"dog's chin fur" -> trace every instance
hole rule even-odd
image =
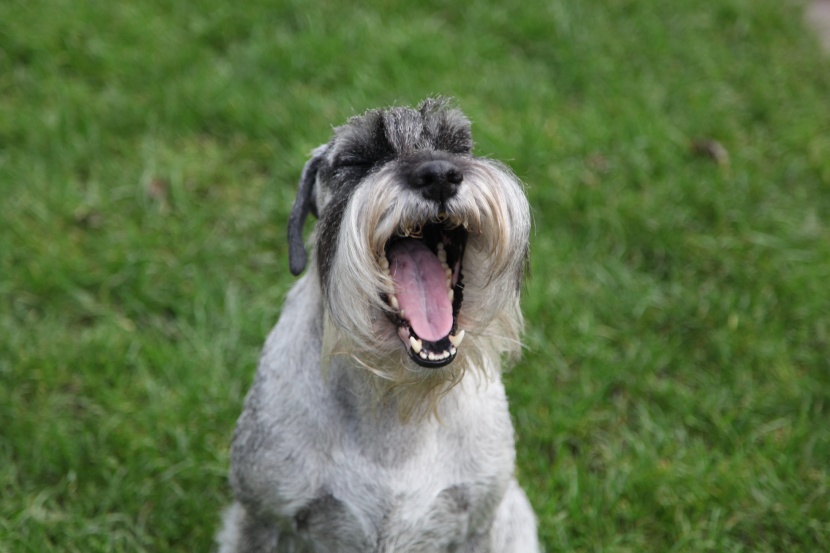
[[[340,359],[348,366],[367,371],[365,381],[373,398],[372,404],[382,408],[393,402],[403,422],[428,416],[438,416],[439,400],[468,374],[481,385],[498,378],[502,367],[511,365],[518,356],[522,345],[519,339],[522,323],[521,314],[517,306],[514,314],[502,313],[480,332],[473,330],[467,331],[463,346],[450,364],[437,368],[425,368],[412,361],[391,323],[384,316],[376,317],[375,327],[378,331],[379,340],[372,350],[362,349],[338,328],[328,313],[324,318],[321,359],[323,374],[328,375],[335,360]]]
[[[476,160],[471,165],[459,194],[448,202],[446,214],[448,224],[467,228],[468,236],[462,267],[464,278],[464,297],[457,320],[457,327],[465,331],[465,337],[454,360],[442,368],[424,368],[413,362],[387,315],[390,309],[383,299],[383,294],[393,290],[392,278],[380,268],[378,260],[390,238],[439,216],[436,204],[420,201],[392,176],[394,171],[382,171],[360,184],[344,213],[329,279],[338,284],[324,287],[324,342],[322,354],[324,368],[329,368],[333,357],[346,357],[375,376],[371,381],[377,403],[395,402],[403,419],[435,413],[439,399],[467,373],[474,373],[481,383],[496,378],[503,365],[515,358],[520,351],[523,320],[519,306],[520,286],[527,259],[527,247],[530,224],[527,204],[519,182],[506,167],[490,160]]]

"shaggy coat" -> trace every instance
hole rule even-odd
[[[235,497],[218,538],[221,553],[333,552],[376,553],[537,553],[536,521],[528,501],[514,477],[514,435],[500,374],[502,362],[519,352],[522,323],[519,298],[530,229],[529,209],[520,183],[503,164],[473,156],[469,120],[443,100],[428,100],[416,109],[398,108],[371,111],[336,129],[330,142],[316,150],[304,169],[289,228],[291,271],[297,274],[309,267],[290,292],[278,322],[268,338],[233,439],[230,478]],[[438,321],[413,313],[410,287],[446,312]],[[301,236],[303,222],[309,212],[319,217],[311,242],[314,252],[307,258]],[[425,280],[443,275],[437,284],[411,284],[422,268]],[[423,267],[404,268],[421,259]]]

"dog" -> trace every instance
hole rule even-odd
[[[217,540],[221,553],[353,552],[358,553],[534,553],[539,551],[535,514],[514,476],[514,434],[500,372],[519,353],[523,320],[518,302],[528,257],[530,210],[521,182],[498,161],[473,156],[470,122],[447,98],[429,98],[416,108],[397,107],[369,111],[334,129],[332,140],[314,150],[301,175],[298,194],[289,218],[289,268],[296,277],[309,268],[288,294],[280,319],[268,337],[232,441],[230,480],[236,501],[227,509]],[[309,257],[303,242],[303,225],[309,213],[318,218]]]

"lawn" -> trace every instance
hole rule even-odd
[[[641,0],[438,3],[252,1],[236,4],[225,2],[6,0],[0,3],[0,552],[207,552],[230,493],[226,480],[229,441],[263,341],[293,280],[287,269],[286,221],[300,171],[310,149],[327,140],[333,125],[370,107],[413,104],[429,94],[452,95],[473,121],[477,153],[507,161],[526,184],[535,219],[530,277],[525,286],[526,352],[505,378],[518,437],[518,475],[538,513],[541,538],[549,552],[830,552],[830,63],[804,25],[801,4],[776,0]]]

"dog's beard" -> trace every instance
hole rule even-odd
[[[324,354],[348,356],[397,389],[415,384],[420,391],[449,389],[471,366],[494,376],[499,370],[501,357],[519,352],[522,319],[518,301],[527,251],[530,222],[529,209],[521,185],[508,169],[493,161],[476,159],[465,173],[464,185],[443,207],[422,197],[397,178],[393,167],[366,178],[354,191],[340,222],[336,248],[324,285],[327,314]],[[427,305],[429,313],[414,313],[419,306]]]

